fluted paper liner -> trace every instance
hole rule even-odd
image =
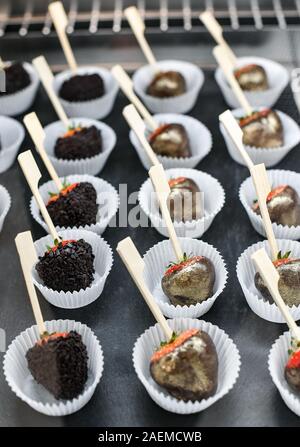
[[[251,257],[255,252],[261,248],[264,248],[271,258],[271,254],[268,242],[266,241],[256,243],[245,250],[239,257],[236,268],[237,276],[247,302],[252,311],[265,320],[276,323],[286,323],[280,311],[275,303],[271,303],[263,298],[259,291],[255,287],[254,279],[256,271],[254,264]],[[295,241],[278,239],[277,238],[278,248],[284,253],[291,251],[291,256],[298,258],[300,257],[300,243]],[[300,306],[294,306],[288,308],[295,321],[300,320]]]
[[[178,114],[168,113],[163,114],[156,114],[154,117],[160,125],[167,123],[177,123],[183,125],[188,135],[192,155],[188,157],[173,157],[157,155],[158,159],[165,169],[178,168],[195,168],[202,159],[208,155],[212,147],[212,135],[208,128],[203,123],[192,117]],[[141,162],[146,170],[149,170],[152,165],[146,153],[132,129],[129,134],[131,143],[132,143],[136,150]],[[146,128],[146,134],[150,131]]]
[[[154,113],[171,113],[175,111],[178,113],[188,113],[194,106],[201,88],[204,82],[204,75],[202,70],[194,64],[187,62],[175,60],[165,60],[163,61],[158,61],[157,64],[158,70],[165,71],[173,70],[179,72],[184,78],[186,82],[186,91],[184,94],[167,98],[157,98],[146,93],[147,88],[150,84],[154,77],[153,67],[149,65],[146,65],[137,70],[132,77],[134,89],[135,91],[149,110]]]
[[[283,133],[284,145],[277,148],[257,148],[253,146],[245,145],[245,149],[254,164],[264,163],[266,167],[271,167],[279,163],[293,148],[299,144],[300,140],[300,129],[298,125],[291,117],[280,111],[276,110],[281,120],[283,128]],[[238,163],[246,167],[245,161],[244,161],[234,143],[224,127],[222,123],[219,123],[220,129],[225,141],[230,156]],[[242,109],[238,109],[231,111],[236,118],[242,118],[245,114]]]
[[[6,217],[11,206],[11,197],[6,188],[1,185],[0,186],[0,232],[2,231],[3,225]]]
[[[59,236],[64,240],[76,240],[83,239],[92,246],[92,250],[95,257],[94,262],[94,266],[95,270],[94,277],[92,284],[88,288],[72,292],[56,291],[45,286],[34,267],[32,271],[33,281],[46,300],[57,307],[71,309],[83,307],[95,301],[101,294],[105,285],[106,280],[112,267],[113,259],[112,250],[106,241],[96,234],[92,232],[83,230],[66,230],[59,232]],[[43,256],[47,249],[47,245],[53,246],[53,241],[52,236],[48,235],[38,240],[34,243],[36,251],[38,256]]]
[[[165,340],[165,336],[158,324],[147,329],[136,341],[133,351],[133,364],[138,377],[146,389],[151,398],[161,407],[166,410],[174,413],[183,414],[190,414],[200,412],[211,406],[229,392],[234,386],[239,375],[241,365],[239,351],[234,343],[223,330],[218,327],[207,322],[195,319],[185,318],[178,318],[173,320],[168,320],[171,329],[178,333],[190,329],[197,329],[205,331],[212,339],[216,347],[219,362],[218,375],[218,385],[216,393],[207,399],[196,402],[179,400],[173,397],[153,380],[150,374],[150,359],[155,350],[160,346],[161,341]]]
[[[60,179],[63,183],[64,179],[68,184],[87,182],[91,183],[95,188],[97,195],[97,203],[99,207],[95,224],[76,227],[72,229],[80,229],[91,231],[101,235],[105,230],[111,220],[117,212],[119,205],[119,196],[115,188],[108,182],[102,179],[93,176],[85,175],[72,175]],[[57,192],[57,187],[53,181],[49,181],[39,187],[39,191],[43,199],[45,204],[47,204],[49,200],[49,192]],[[31,213],[34,219],[48,232],[48,228],[41,215],[39,209],[33,196],[31,197],[30,206]],[[58,232],[68,229],[71,229],[71,227],[66,228],[57,226],[56,228]]]
[[[223,188],[217,179],[206,173],[192,169],[170,169],[165,171],[168,180],[173,178],[184,177],[191,179],[195,182],[203,195],[204,203],[204,216],[200,219],[183,222],[174,221],[175,230],[178,236],[185,237],[198,238],[202,236],[205,231],[209,228],[215,217],[219,213],[223,206],[225,201],[225,193]],[[150,219],[152,224],[162,236],[168,237],[168,232],[163,219],[159,211],[159,207],[157,203],[153,203],[155,195],[151,180],[147,179],[142,186],[139,192],[139,202],[143,211]]]
[[[257,198],[254,186],[251,178],[249,177],[240,185],[239,196],[240,200],[248,215],[252,225],[257,232],[263,236],[266,237],[264,228],[261,216],[256,214],[252,209],[253,201]],[[267,172],[270,184],[273,189],[281,185],[288,185],[295,189],[300,197],[300,174],[289,170],[268,170]],[[296,240],[300,239],[300,225],[290,227],[286,225],[283,225],[273,222],[272,227],[276,238]]]
[[[88,403],[93,395],[102,375],[104,363],[102,348],[97,338],[90,328],[84,324],[70,320],[53,320],[45,322],[46,328],[49,333],[58,332],[67,332],[74,330],[82,336],[82,341],[86,345],[88,353],[88,379],[83,392],[78,397],[71,400],[57,400],[41,385],[34,380],[27,366],[26,353],[39,339],[38,327],[35,325],[29,328],[16,337],[9,346],[4,357],[4,375],[12,391],[22,400],[35,410],[49,416],[63,416],[71,414],[79,410]]]
[[[52,163],[59,176],[64,176],[76,174],[83,175],[83,174],[96,175],[102,170],[106,162],[116,143],[116,135],[112,128],[104,123],[90,119],[82,118],[73,118],[69,121],[75,126],[81,126],[88,127],[93,125],[101,131],[102,143],[102,151],[95,156],[88,158],[69,160],[56,158],[54,154],[54,148],[57,139],[63,135],[66,131],[64,124],[60,121],[53,122],[44,128],[45,134],[45,139],[44,143],[46,152],[47,152]]]
[[[35,98],[39,84],[39,78],[35,69],[32,64],[25,62],[24,61],[23,66],[30,76],[31,82],[28,86],[21,90],[11,94],[4,95],[0,95],[0,106],[1,114],[8,116],[13,116],[18,115],[24,112],[29,109],[33,102]]]
[[[290,387],[286,381],[284,375],[284,371],[288,358],[288,351],[291,345],[291,336],[289,330],[280,336],[275,342],[272,347],[269,354],[268,362],[268,366],[271,377],[281,396],[283,400],[290,410],[294,412],[298,416],[300,416],[300,400],[299,393],[294,392]]]
[[[25,134],[24,128],[19,122],[14,119],[4,116],[0,116],[0,139],[1,143],[0,158],[0,173],[4,172],[10,168],[14,162],[19,149],[23,141]]]
[[[246,97],[252,107],[259,107],[263,106],[272,108],[289,82],[289,76],[288,72],[284,66],[278,63],[268,59],[258,57],[254,57],[239,57],[237,67],[242,67],[249,64],[257,64],[263,67],[266,71],[270,89],[262,91],[244,91]],[[220,67],[215,71],[215,78],[221,90],[225,101],[232,108],[238,108],[240,105],[236,98]]]
[[[55,76],[53,87],[59,97],[59,92],[62,85],[65,81],[76,75],[98,74],[103,80],[105,92],[103,96],[91,100],[83,101],[68,101],[60,97],[59,98],[66,113],[69,117],[75,117],[82,116],[93,119],[101,119],[106,117],[112,110],[118,90],[118,85],[115,79],[107,69],[90,66],[85,66],[77,69],[75,73],[73,71],[69,70],[64,71]]]
[[[217,249],[205,242],[189,238],[179,238],[180,243],[183,252],[187,253],[187,255],[200,256],[205,256],[211,261],[215,269],[215,281],[213,289],[213,295],[206,300],[194,305],[186,306],[188,305],[180,306],[171,304],[168,298],[164,293],[161,287],[161,280],[169,264],[176,259],[171,242],[167,240],[160,242],[147,251],[143,258],[145,263],[144,278],[147,286],[153,295],[164,315],[170,318],[177,318],[182,317],[197,318],[208,312],[218,297],[224,290],[227,280],[227,270],[223,259]]]

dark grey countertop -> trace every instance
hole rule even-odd
[[[224,257],[229,271],[229,279],[224,292],[204,318],[225,330],[233,339],[240,350],[242,365],[239,379],[229,394],[202,413],[186,416],[177,415],[164,411],[153,402],[136,376],[133,368],[131,356],[135,340],[145,329],[154,324],[154,320],[116,253],[113,268],[101,297],[95,302],[84,308],[76,310],[65,310],[53,307],[40,296],[40,302],[45,319],[69,318],[84,322],[94,330],[102,345],[105,359],[104,373],[91,401],[78,413],[62,418],[51,418],[37,413],[15,396],[9,388],[1,370],[0,377],[0,426],[202,426],[300,426],[299,419],[286,407],[270,377],[267,367],[267,357],[272,344],[281,333],[286,330],[286,326],[265,321],[254,314],[247,305],[235,273],[236,261],[243,249],[262,239],[252,227],[238,197],[239,184],[249,175],[247,169],[237,164],[230,158],[218,128],[218,114],[225,110],[226,106],[217,89],[211,72],[206,72],[206,80],[195,107],[190,114],[205,123],[213,134],[213,150],[199,165],[198,169],[208,172],[220,180],[226,192],[226,204],[202,239],[215,246]],[[9,191],[12,197],[12,206],[0,236],[0,327],[6,330],[8,345],[16,335],[34,323],[14,242],[16,233],[31,229],[35,240],[45,235],[44,231],[30,216],[29,207],[30,191],[16,162],[10,170],[0,175],[0,181]],[[148,176],[128,139],[128,126],[120,115],[126,100],[120,94],[113,112],[105,121],[117,131],[118,143],[100,176],[117,186],[121,183],[128,183],[128,193],[138,190]],[[118,240],[130,235],[142,254],[163,238],[152,228],[108,228],[103,235],[115,251]],[[56,118],[42,88],[32,109],[37,111],[43,124],[48,124]],[[300,171],[299,147],[297,147],[276,167]],[[277,108],[297,114],[293,107],[291,93],[285,92]],[[25,150],[33,146],[27,137],[21,149]],[[48,179],[46,174],[41,182]]]

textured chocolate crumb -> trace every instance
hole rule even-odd
[[[102,142],[101,133],[99,129],[93,125],[89,127],[84,127],[77,131],[71,136],[61,137],[57,139],[54,150],[54,153],[57,158],[62,159],[71,160],[89,158],[98,155],[102,150]]]
[[[31,81],[30,77],[28,73],[21,63],[16,62],[10,65],[4,69],[5,73],[6,91],[0,93],[3,95],[12,94],[24,89],[25,88],[30,85]]]
[[[75,241],[69,241],[67,244],[66,241],[61,242],[56,246],[46,252],[43,256],[39,257],[39,261],[36,265],[36,270],[42,280],[47,287],[54,290],[68,292],[78,291],[81,289],[85,289],[90,286],[94,278],[94,256],[91,245],[82,239]]]
[[[43,386],[58,399],[71,399],[75,398],[83,392],[88,376],[88,357],[86,345],[82,341],[82,336],[73,330],[65,336],[49,337],[49,340],[42,341],[37,343],[27,351],[26,356],[28,367],[35,380]]]
[[[101,77],[97,74],[88,74],[86,75],[76,75],[65,81],[62,85],[59,92],[60,97],[67,101],[73,102],[86,101],[95,99],[100,97],[104,95],[104,83]]]
[[[98,210],[96,190],[92,184],[88,182],[81,182],[73,189],[65,194],[60,193],[58,199],[48,202],[47,209],[55,226],[66,227],[77,227],[95,224]]]

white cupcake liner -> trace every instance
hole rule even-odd
[[[105,92],[103,96],[92,100],[73,102],[65,100],[60,97],[61,103],[67,115],[71,117],[85,116],[86,118],[97,119],[101,119],[107,116],[112,110],[118,90],[118,85],[115,79],[107,69],[90,66],[85,66],[77,69],[75,74],[81,75],[90,74],[98,74],[103,79]],[[65,70],[54,77],[54,89],[58,96],[61,87],[64,82],[74,76],[74,72],[70,70]]]
[[[284,372],[285,366],[288,360],[288,351],[291,346],[291,336],[289,330],[280,336],[275,342],[272,346],[269,354],[268,361],[268,366],[271,377],[285,403],[291,411],[293,411],[296,415],[300,416],[300,395],[293,391],[288,384],[284,376]]]
[[[161,341],[165,340],[165,336],[158,324],[147,329],[137,340],[134,346],[133,353],[133,364],[138,377],[146,389],[151,398],[161,407],[166,410],[174,413],[183,414],[190,414],[202,411],[209,407],[220,399],[230,391],[234,386],[239,375],[241,365],[239,351],[234,343],[223,330],[218,327],[207,322],[188,318],[179,318],[167,321],[173,331],[179,332],[191,329],[199,329],[207,332],[212,339],[216,347],[219,362],[218,375],[218,385],[216,393],[212,396],[199,402],[184,402],[173,397],[169,394],[153,380],[150,374],[150,359],[154,352],[160,345]]]
[[[178,114],[168,113],[170,114],[157,114],[153,116],[159,124],[172,123],[178,123],[184,126],[188,136],[192,155],[189,157],[175,157],[163,156],[157,155],[158,159],[165,169],[178,168],[195,168],[202,159],[208,155],[212,147],[212,136],[210,131],[204,124],[192,117]],[[135,133],[131,130],[129,134],[130,140],[136,150],[141,162],[146,170],[149,170],[152,165],[144,149],[140,143]],[[146,129],[146,133],[148,133],[148,129]]]
[[[4,221],[6,217],[11,206],[11,197],[9,193],[6,188],[1,185],[0,186],[0,231],[1,233],[4,223]]]
[[[154,113],[171,113],[175,111],[178,113],[187,113],[194,107],[200,90],[204,82],[204,75],[202,70],[194,64],[177,60],[165,60],[163,61],[158,61],[157,64],[158,69],[163,71],[174,70],[180,72],[185,79],[187,90],[184,94],[169,98],[158,98],[147,94],[146,91],[154,76],[153,68],[149,65],[143,66],[135,72],[132,79],[135,92],[136,92],[149,110]]]
[[[251,177],[249,177],[240,185],[239,196],[240,200],[248,215],[252,225],[257,232],[266,238],[266,236],[261,216],[256,214],[252,209],[253,202],[257,197]],[[288,185],[295,189],[300,197],[300,174],[289,170],[268,170],[267,172],[270,184],[273,189],[281,185]],[[276,238],[296,240],[300,239],[300,225],[294,226],[281,225],[274,222],[272,226]]]
[[[263,106],[268,107],[272,107],[276,103],[289,81],[289,76],[288,72],[284,66],[279,64],[278,63],[268,59],[250,56],[252,57],[242,57],[238,58],[237,67],[242,67],[249,64],[257,64],[263,67],[266,71],[270,88],[264,91],[254,92],[244,91],[245,95],[252,107],[259,107]],[[232,108],[238,108],[240,105],[235,96],[222,71],[219,66],[215,72],[215,79],[221,90],[224,98],[228,105]]]
[[[68,160],[56,158],[54,154],[54,148],[57,139],[63,135],[66,131],[64,124],[60,121],[53,122],[44,128],[45,134],[45,138],[44,145],[51,161],[59,176],[65,176],[75,174],[84,175],[82,174],[97,175],[102,170],[106,162],[116,143],[116,135],[112,128],[101,122],[84,118],[72,118],[71,121],[75,127],[80,125],[87,127],[94,125],[96,127],[101,131],[102,143],[102,152],[95,156],[88,158],[73,160]]]
[[[25,62],[24,61],[23,65],[25,69],[28,73],[30,77],[31,81],[30,85],[23,89],[15,93],[11,94],[4,95],[0,95],[0,106],[1,114],[8,116],[13,116],[18,115],[24,112],[29,109],[33,102],[35,98],[39,84],[39,78],[37,74],[35,69],[32,64]]]
[[[41,385],[34,380],[27,366],[26,353],[39,339],[38,327],[35,325],[29,328],[16,337],[9,346],[5,355],[3,365],[5,378],[13,392],[22,400],[35,410],[49,416],[63,416],[71,414],[78,411],[87,404],[93,395],[102,375],[104,364],[103,354],[101,346],[97,338],[90,328],[84,324],[70,320],[54,320],[45,322],[46,328],[49,333],[58,332],[67,332],[74,330],[82,336],[82,341],[86,345],[88,353],[88,380],[82,394],[71,400],[57,400]]]
[[[223,188],[217,179],[206,173],[192,169],[171,169],[166,171],[166,175],[168,179],[175,178],[183,176],[193,180],[197,185],[203,195],[204,203],[204,216],[200,219],[183,222],[174,221],[174,225],[177,235],[183,237],[199,238],[209,228],[215,217],[219,213],[223,206],[225,201],[225,193]],[[150,219],[152,224],[162,236],[168,237],[168,232],[163,219],[159,211],[159,207],[155,199],[155,194],[150,178],[143,183],[139,193],[139,202],[143,211]]]
[[[171,304],[168,298],[164,293],[161,286],[161,280],[170,262],[176,261],[173,248],[170,239],[160,242],[147,251],[143,258],[145,263],[144,278],[146,284],[156,301],[164,315],[170,318],[197,318],[208,312],[218,297],[224,290],[227,280],[228,275],[225,263],[217,249],[205,242],[189,238],[179,238],[180,243],[183,252],[197,256],[205,256],[213,263],[215,270],[215,282],[212,296],[203,302],[188,306],[187,305],[181,306]]]
[[[300,141],[300,129],[298,125],[291,117],[280,111],[276,110],[281,120],[283,127],[283,131],[284,145],[277,148],[257,148],[253,146],[245,146],[246,151],[250,157],[254,164],[264,163],[266,167],[271,167],[279,163]],[[246,164],[222,123],[220,123],[220,129],[225,141],[230,156],[238,163],[246,167]],[[246,113],[241,109],[232,110],[233,115],[237,118],[243,117]]]
[[[255,252],[261,248],[264,248],[271,257],[268,241],[266,241],[259,242],[247,248],[240,256],[237,262],[236,270],[238,279],[249,306],[252,310],[255,313],[260,317],[268,321],[276,323],[285,323],[285,320],[275,303],[271,303],[266,300],[264,300],[262,296],[255,286],[254,279],[256,271],[254,264],[251,257]],[[296,241],[277,239],[278,246],[282,253],[285,253],[290,250],[293,257],[300,257],[300,243]],[[295,321],[300,320],[300,305],[296,306],[288,307]]]
[[[71,184],[75,183],[90,182],[94,187],[97,194],[97,203],[99,207],[97,215],[97,220],[95,224],[73,227],[74,229],[91,231],[100,235],[104,232],[112,218],[114,217],[117,212],[119,205],[119,196],[115,188],[108,182],[102,179],[93,176],[85,175],[74,175],[59,179]],[[47,204],[49,200],[49,192],[57,192],[57,187],[53,181],[48,181],[38,188],[45,204]],[[49,232],[48,228],[41,215],[33,195],[30,202],[30,210],[33,217],[47,232]],[[70,227],[61,227],[57,226],[56,228],[58,232],[72,228]]]
[[[47,301],[56,306],[62,308],[71,309],[83,307],[95,301],[102,293],[105,283],[113,264],[113,257],[111,248],[106,241],[96,234],[89,231],[81,230],[67,230],[59,232],[59,236],[64,240],[76,239],[75,240],[83,239],[92,246],[93,253],[95,257],[94,262],[95,271],[94,275],[94,279],[91,285],[87,289],[72,292],[56,291],[45,286],[34,267],[32,271],[33,282]],[[37,240],[34,244],[38,256],[43,256],[47,249],[47,245],[53,246],[53,237],[49,235]]]
[[[17,121],[11,118],[4,116],[0,116],[0,173],[2,173],[9,169],[13,164],[19,149],[24,139],[25,133],[23,126]]]

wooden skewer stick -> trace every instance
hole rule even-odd
[[[152,131],[159,127],[158,124],[153,117],[149,112],[141,101],[134,92],[133,85],[132,81],[123,68],[119,65],[116,65],[110,70],[117,81],[120,87],[129,100],[136,108],[143,118]]]
[[[170,340],[172,336],[172,331],[169,326],[167,322],[153,296],[146,285],[144,279],[143,275],[144,267],[144,261],[137,250],[133,242],[129,236],[118,243],[117,251],[131,276],[142,295],[154,317],[159,324],[164,333],[167,340]]]
[[[220,121],[221,121],[234,142],[249,169],[253,181],[257,196],[260,210],[265,230],[271,251],[273,260],[276,260],[278,255],[278,248],[267,206],[267,197],[271,190],[271,187],[268,180],[266,169],[264,164],[254,165],[246,151],[242,142],[242,130],[230,111],[228,110],[219,116]]]
[[[251,257],[255,264],[263,280],[271,294],[277,306],[281,312],[291,332],[296,339],[300,341],[300,329],[295,322],[290,312],[288,307],[283,300],[279,292],[278,286],[278,282],[280,277],[278,272],[269,258],[264,248],[261,248],[252,255]]]
[[[167,204],[167,202],[170,192],[170,187],[166,177],[165,172],[162,165],[154,166],[150,168],[149,173],[152,183],[157,195],[162,215],[167,227],[169,236],[176,256],[179,262],[183,259],[183,253],[173,224]]]
[[[0,68],[1,70],[5,68],[5,64],[4,60],[0,57]]]
[[[204,11],[199,17],[217,43],[221,46],[223,47],[226,52],[232,67],[232,68],[237,65],[237,60],[232,50],[228,44],[225,40],[223,36],[223,30],[222,28],[215,18],[211,12],[207,11]]]
[[[222,46],[218,45],[213,49],[213,53],[226,78],[232,89],[237,99],[247,115],[250,115],[254,112],[249,102],[235,77],[231,66],[228,57],[227,53]]]
[[[41,177],[41,173],[35,161],[31,151],[29,150],[22,153],[18,156],[18,160],[28,184],[33,194],[41,212],[43,217],[54,240],[60,241],[58,234],[49,214],[42,198],[38,189],[38,184]]]
[[[36,148],[42,159],[50,176],[54,182],[58,190],[60,191],[63,189],[63,185],[55,170],[53,165],[48,156],[44,147],[44,142],[45,136],[44,131],[40,122],[35,112],[31,112],[33,113],[28,114],[24,117],[23,121],[34,143]]]
[[[50,68],[44,56],[40,56],[32,60],[32,62],[36,69],[38,73],[42,83],[53,106],[59,118],[63,123],[66,128],[68,128],[70,124],[69,120],[55,92],[53,86],[53,80],[54,78]]]
[[[148,156],[150,161],[153,165],[159,165],[160,163],[157,157],[149,143],[145,135],[145,125],[143,121],[137,111],[133,104],[126,106],[123,110],[123,115],[130,127],[135,133]]]
[[[49,4],[48,9],[55,27],[57,34],[69,67],[73,72],[77,70],[77,64],[68,38],[66,32],[66,28],[68,24],[68,19],[63,6],[62,2],[57,1]]]
[[[33,266],[37,261],[37,256],[30,231],[26,231],[18,234],[15,239],[15,242],[20,259],[22,269],[28,293],[33,311],[34,315],[38,328],[40,336],[46,332],[46,327],[42,315],[32,277],[32,270]]]
[[[134,5],[125,9],[124,13],[135,36],[144,55],[149,64],[156,70],[158,70],[156,66],[157,62],[149,45],[144,35],[145,29],[145,25],[142,19],[138,10]]]

